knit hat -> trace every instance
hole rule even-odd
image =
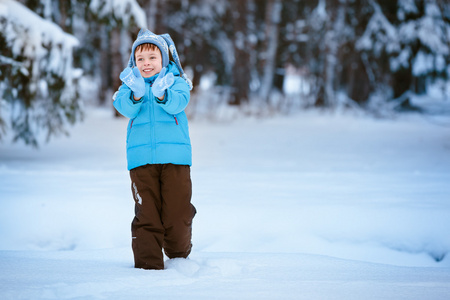
[[[165,40],[169,47],[170,52],[175,63],[180,73],[182,78],[186,81],[188,85],[190,90],[192,90],[193,86],[192,81],[188,78],[183,69],[174,43],[169,34],[162,34],[161,37]]]
[[[132,46],[132,50],[129,62],[129,67],[133,67],[136,66],[135,57],[135,50],[139,45],[147,43],[156,45],[159,49],[161,53],[162,57],[162,67],[166,67],[169,63],[169,57],[168,46],[166,42],[162,37],[157,35],[146,29],[141,29],[138,34],[137,38],[134,42]]]
[[[184,72],[180,62],[178,54],[174,43],[169,34],[157,35],[147,29],[142,28],[139,32],[137,38],[132,46],[132,50],[129,61],[128,66],[132,67],[136,66],[135,57],[135,50],[139,45],[147,43],[153,44],[157,46],[160,50],[162,57],[162,67],[167,67],[169,63],[169,50],[178,69],[182,78],[186,81],[188,85],[190,90],[192,90],[193,86],[191,81]]]

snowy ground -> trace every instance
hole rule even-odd
[[[363,299],[448,299],[450,290],[450,127],[438,125],[418,116],[403,117],[394,121],[348,116],[321,115],[317,113],[303,113],[288,117],[263,120],[242,119],[229,123],[191,122],[191,136],[194,148],[193,185],[193,201],[198,211],[194,225],[194,248],[189,260],[167,261],[165,271],[149,271],[134,269],[130,244],[130,225],[133,215],[133,204],[125,158],[125,119],[112,119],[112,111],[95,109],[87,113],[85,122],[74,127],[70,138],[57,139],[37,152],[21,145],[0,144],[0,299]]]

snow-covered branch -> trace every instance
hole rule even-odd
[[[119,20],[123,23],[124,27],[130,27],[132,24],[132,20],[139,27],[146,28],[147,24],[146,15],[142,8],[139,5],[136,0],[92,0],[90,4],[90,10],[100,18],[107,18],[112,17],[116,20]]]
[[[65,131],[65,123],[74,123],[79,113],[79,105],[77,97],[77,80],[81,75],[81,70],[73,69],[73,49],[80,44],[75,37],[66,33],[57,25],[40,17],[17,1],[9,0],[3,0],[0,4],[0,38],[6,43],[0,52],[2,65],[0,96],[11,106],[10,113],[10,121],[2,120],[6,123],[11,122],[11,127],[14,131],[15,140],[23,140],[27,143],[38,145],[38,132],[43,130],[47,138],[55,134]]]

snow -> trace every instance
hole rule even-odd
[[[131,27],[133,18],[135,24],[140,27],[145,28],[147,27],[147,19],[145,13],[139,5],[136,0],[93,0],[89,6],[91,11],[98,14],[100,18],[104,17],[113,16],[117,20],[121,20],[125,27]]]
[[[51,53],[47,68],[59,75],[64,75],[60,73],[67,69],[67,64],[71,64],[72,60],[72,48],[79,46],[79,41],[71,35],[66,33],[54,23],[43,19],[23,5],[16,1],[8,0],[3,0],[0,4],[0,17],[5,18],[7,23],[2,25],[4,25],[4,34],[12,50],[14,55],[18,56],[22,55],[35,62],[35,67],[32,69],[37,73],[33,76],[38,76],[40,69],[38,65],[39,61],[44,60],[44,56],[48,55],[49,50],[47,48],[51,46]]]
[[[268,119],[239,118],[231,122],[192,120],[190,127],[194,156],[192,171],[194,204],[198,210],[193,229],[193,252],[188,260],[179,259],[166,261],[166,269],[162,271],[133,269],[130,227],[134,209],[125,157],[126,119],[113,117],[112,109],[95,109],[88,106],[85,121],[75,126],[69,138],[58,139],[37,151],[19,144],[0,143],[0,299],[336,299],[447,299],[450,292],[450,202],[450,126],[438,126],[419,116],[406,116],[393,120],[378,120],[354,116],[309,112]]]
[[[400,47],[398,41],[398,34],[396,29],[387,19],[384,15],[379,5],[373,2],[371,2],[374,9],[374,13],[369,22],[363,35],[357,40],[356,44],[356,48],[360,50],[372,50],[376,57],[378,57],[382,54],[384,49],[385,49],[387,53],[390,53],[398,51]]]
[[[417,8],[412,0],[403,0],[398,3],[399,10],[397,16],[402,22],[396,27],[390,23],[383,13],[379,5],[374,2],[370,2],[374,9],[374,13],[369,22],[364,33],[359,39],[356,44],[356,48],[360,50],[371,50],[377,58],[384,52],[395,56],[390,56],[390,68],[393,72],[397,71],[401,68],[408,68],[412,59],[412,73],[416,76],[431,74],[435,71],[441,72],[445,69],[444,57],[449,55],[448,40],[446,26],[439,8],[437,4],[433,2],[429,2],[425,3],[425,14],[421,18],[405,21],[405,14],[412,13],[417,13]],[[421,44],[421,48],[418,52],[412,50],[417,43]]]
[[[5,84],[0,85],[0,95],[4,98],[1,105],[5,112],[0,111],[1,116],[5,124],[5,130],[14,130],[17,139],[21,139],[31,144],[35,144],[53,135],[64,133],[67,125],[71,124],[80,118],[77,94],[77,81],[82,74],[82,70],[73,67],[73,49],[79,45],[78,39],[62,30],[58,25],[42,18],[22,4],[17,1],[3,0],[0,3],[0,29],[9,49],[12,53],[4,52],[12,57],[0,56],[0,60],[6,64],[10,76],[3,80]],[[26,75],[27,81],[20,75]]]

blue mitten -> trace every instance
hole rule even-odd
[[[138,68],[133,68],[127,67],[121,72],[120,77],[123,83],[124,83],[133,91],[134,95],[136,98],[140,98],[144,96],[145,94],[145,82]]]
[[[165,90],[171,86],[174,82],[174,77],[173,73],[169,73],[165,76],[166,71],[166,67],[165,67],[163,68],[162,68],[159,74],[159,75],[152,86],[152,92],[155,97],[159,98],[163,96],[165,92]]]

